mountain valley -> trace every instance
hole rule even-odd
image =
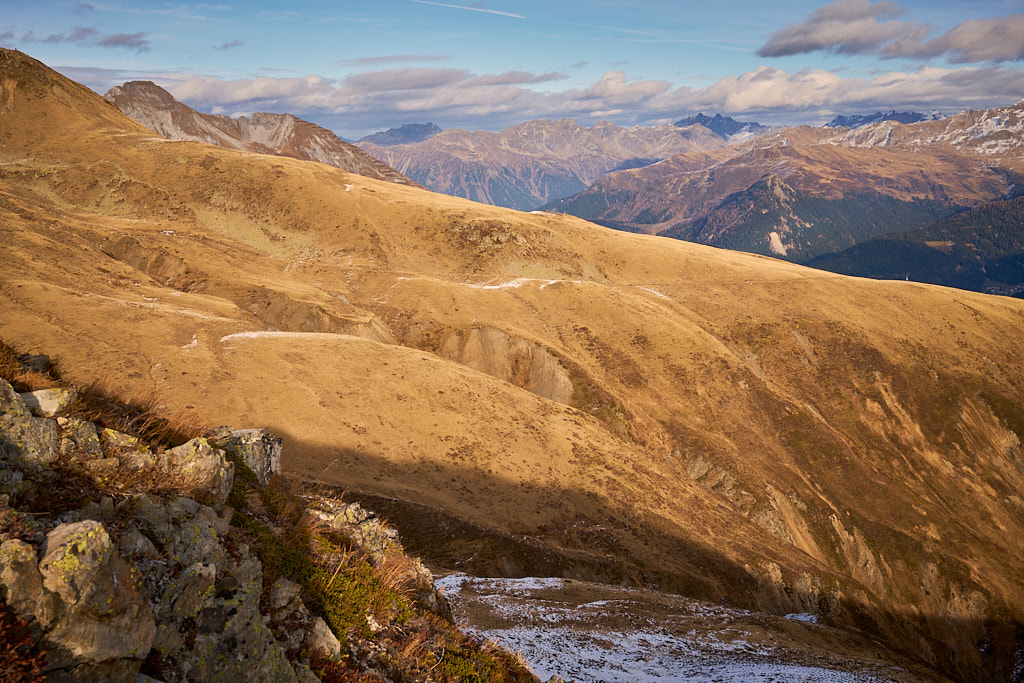
[[[159,137],[87,89],[19,52],[0,52],[0,339],[55,355],[77,384],[123,376],[129,394],[154,396],[169,411],[192,410],[208,423],[264,425],[285,439],[287,476],[346,489],[352,499],[369,501],[401,530],[405,545],[436,565],[480,575],[549,576],[648,587],[770,615],[814,614],[821,624],[882,642],[941,680],[1011,680],[1024,661],[1024,301],[923,284],[853,278],[768,257],[809,258],[891,230],[891,216],[927,225],[957,209],[1009,195],[1021,172],[1020,105],[910,125],[882,123],[851,130],[793,129],[731,144],[701,126],[641,130],[536,121],[495,134],[445,130],[415,144],[433,150],[419,169],[403,160],[403,145],[372,149],[415,183],[457,185],[452,168],[476,165],[480,184],[461,188],[476,198],[524,205],[596,185],[551,207],[583,216],[518,211],[472,201],[251,147],[203,142]],[[827,214],[843,201],[877,218],[870,230],[815,228],[809,217]],[[658,158],[664,161],[598,178],[613,168]],[[650,234],[607,230],[583,217]]]
[[[799,262],[842,250],[879,235],[921,228],[960,210],[1018,194],[1024,166],[1020,152],[1024,144],[1024,103],[1012,107],[978,112],[966,112],[949,118],[906,125],[889,120],[852,129],[792,128],[708,154],[681,154],[646,168],[609,174],[580,194],[548,204],[547,209],[571,214],[612,227],[778,257]]]

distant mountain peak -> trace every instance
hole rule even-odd
[[[770,129],[756,122],[742,122],[720,114],[710,117],[702,113],[697,114],[677,121],[674,125],[681,128],[693,125],[701,125],[723,138],[728,139],[738,135],[757,135]]]
[[[104,98],[112,102],[120,98],[131,98],[138,101],[143,101],[151,107],[166,110],[172,110],[181,104],[169,92],[151,81],[129,81],[120,86],[116,86],[110,89]]]
[[[433,123],[408,123],[396,128],[392,128],[363,137],[357,142],[373,144],[379,146],[391,146],[405,144],[412,144],[421,142],[441,132],[442,128]]]
[[[894,110],[884,112],[877,112],[873,114],[855,115],[846,116],[838,115],[822,127],[831,128],[841,127],[856,128],[884,121],[893,121],[904,124],[909,124],[946,118],[941,112],[933,111],[926,114],[917,112],[898,112]]]
[[[128,117],[169,139],[199,141],[250,152],[270,154],[320,162],[354,173],[399,184],[417,185],[403,175],[322,127],[289,114],[257,112],[248,117],[231,118],[226,116],[201,113],[176,100],[169,92],[149,81],[131,81],[107,91],[103,98],[115,105]]]

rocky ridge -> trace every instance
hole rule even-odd
[[[78,390],[62,387],[18,392],[0,377],[0,610],[12,612],[35,645],[35,660],[25,647],[0,646],[0,678],[15,680],[86,681],[294,681],[308,683],[319,680],[452,681],[451,671],[474,671],[470,655],[445,658],[445,647],[453,647],[448,607],[423,564],[405,554],[396,530],[356,503],[321,493],[291,500],[301,504],[300,527],[319,529],[320,549],[308,550],[334,570],[329,583],[318,592],[302,582],[303,573],[271,566],[275,536],[286,533],[283,520],[257,500],[276,489],[282,441],[263,429],[219,429],[171,449],[75,416],[82,409]],[[381,591],[381,605],[353,599],[350,589],[337,602],[328,601],[332,582],[354,586],[353,573],[388,578],[397,590]],[[502,680],[535,680],[509,657],[507,669],[490,671]],[[322,547],[333,537],[349,547],[333,552]],[[477,643],[465,637],[458,643],[468,652],[481,651]],[[419,649],[397,647],[397,641],[412,637]],[[347,620],[338,618],[338,610],[352,612]]]
[[[702,127],[684,129],[671,125],[623,128],[606,121],[586,128],[569,119],[528,121],[497,132],[449,129],[436,133],[421,142],[382,146],[365,140],[358,143],[362,149],[433,191],[520,210],[532,210],[549,201],[581,191],[600,177],[613,170],[642,167],[678,153],[717,148],[726,144],[720,136]]]
[[[170,93],[149,81],[130,81],[107,92],[104,97],[132,119],[169,139],[199,141],[239,150],[315,161],[368,177],[406,185],[416,185],[399,172],[367,154],[357,147],[342,140],[332,132],[317,125],[288,114],[258,112],[249,117],[232,117],[201,113],[176,100]]]

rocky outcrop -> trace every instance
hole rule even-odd
[[[282,439],[274,436],[266,428],[233,430],[226,426],[218,429],[211,441],[215,445],[239,459],[252,471],[259,483],[266,485],[271,475],[280,473],[281,464],[280,459],[282,447]]]
[[[139,438],[72,416],[34,417],[26,399],[0,378],[0,574],[0,605],[28,623],[33,640],[47,653],[43,672],[50,681],[233,681],[314,683],[318,674],[359,669],[397,680],[432,680],[428,670],[446,656],[443,641],[425,666],[394,643],[409,640],[408,625],[395,616],[405,610],[392,602],[383,613],[344,605],[327,611],[306,587],[281,576],[264,586],[267,568],[232,522],[237,512],[225,504],[234,485],[235,463],[245,472],[245,500],[261,498],[251,487],[265,485],[280,471],[281,439],[263,429],[218,429],[209,438],[199,437],[173,448],[153,447]],[[310,549],[310,554],[339,553],[322,559],[334,570],[327,590],[354,556],[374,582],[386,581],[434,615],[451,616],[425,565],[405,554],[396,530],[369,511],[324,494],[308,498],[300,518],[332,535],[335,551]],[[93,496],[75,508],[25,515],[11,501],[22,500],[46,508],[55,496],[46,490],[70,474],[109,487],[114,480],[150,482],[162,491]],[[285,535],[281,522],[260,503],[244,512],[250,529],[255,523],[265,533]],[[313,607],[335,620],[339,609],[359,610],[353,623],[337,632]],[[416,617],[425,634],[416,643],[437,638],[438,623]]]
[[[127,116],[167,138],[175,140],[194,140],[245,151],[270,154],[320,162],[360,175],[405,185],[417,185],[400,173],[324,128],[291,115],[258,112],[249,117],[234,118],[201,113],[176,100],[171,94],[149,81],[132,81],[113,88],[103,97],[115,105]]]

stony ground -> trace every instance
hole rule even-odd
[[[918,668],[877,643],[816,623],[814,616],[797,613],[780,618],[654,592],[553,578],[485,579],[458,573],[437,580],[464,627],[521,655],[542,681],[556,675],[566,680],[647,683],[674,681],[807,681],[835,683],[864,683],[870,681],[945,680]]]

